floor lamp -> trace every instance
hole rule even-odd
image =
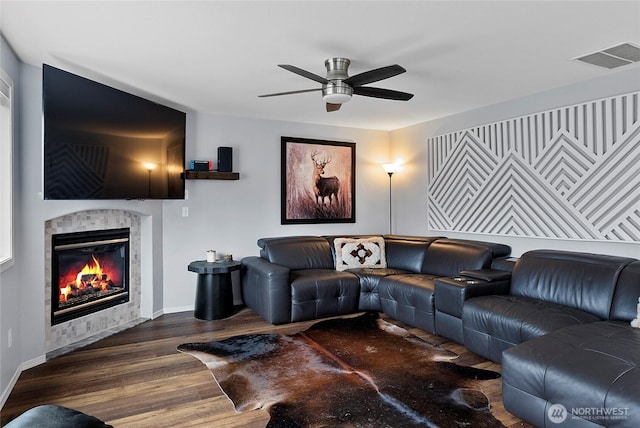
[[[157,167],[157,165],[152,163],[143,163],[144,168],[147,170],[148,174],[148,198],[152,197],[151,196],[151,174],[153,170]]]
[[[385,171],[389,177],[389,234],[393,233],[392,232],[392,176],[397,169],[398,165],[394,163],[389,164],[383,164],[382,166]]]

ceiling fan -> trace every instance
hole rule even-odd
[[[327,71],[327,76],[323,77],[292,65],[281,64],[277,66],[289,71],[322,84],[322,88],[307,89],[259,95],[259,97],[268,97],[295,94],[316,91],[321,91],[326,105],[327,113],[340,109],[341,105],[350,100],[353,94],[384,99],[407,101],[414,96],[410,93],[374,87],[362,86],[364,85],[392,77],[407,72],[404,68],[396,64],[368,71],[349,77],[348,75],[349,59],[337,57],[326,59],[325,64]]]

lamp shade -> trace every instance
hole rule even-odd
[[[395,173],[396,172],[398,168],[398,164],[394,163],[391,163],[387,164],[383,164],[382,166],[386,173],[391,174]]]

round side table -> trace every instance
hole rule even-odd
[[[188,270],[198,274],[194,316],[199,319],[206,320],[213,320],[225,318],[233,314],[233,292],[232,287],[231,272],[240,269],[241,265],[237,260],[209,262],[202,260],[191,262],[188,266]]]

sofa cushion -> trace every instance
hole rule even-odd
[[[357,311],[360,289],[358,277],[352,273],[321,269],[308,269],[297,271],[291,271],[290,275],[291,287],[291,321],[294,322],[340,315],[349,314]]]
[[[549,406],[554,404],[563,405],[568,412],[566,424],[570,426],[597,426],[636,427],[640,413],[640,332],[623,322],[604,321],[567,327],[547,335],[521,344],[504,352],[502,360],[503,398],[505,409],[537,426],[551,426],[547,414]],[[609,420],[603,419],[606,414],[617,417]],[[579,410],[575,417],[571,413],[573,408]]]
[[[370,269],[377,268],[387,268],[385,249],[385,240],[381,237],[359,238],[335,238],[334,241],[336,259],[335,266],[336,270],[343,270],[355,268],[366,268]]]
[[[350,269],[346,271],[354,274],[358,276],[360,284],[360,297],[358,309],[364,311],[382,311],[379,295],[378,286],[381,279],[387,276],[392,275],[411,273],[400,269],[389,268],[379,269],[359,269]]]
[[[378,288],[382,310],[389,316],[397,320],[422,329],[431,333],[435,333],[434,283],[436,276],[425,274],[411,274],[390,275],[381,279]]]
[[[600,320],[597,316],[581,310],[522,296],[504,295],[491,295],[471,298],[465,302],[462,315],[463,330],[465,347],[480,355],[495,361],[500,361],[502,351],[520,343],[570,325],[595,322]]]
[[[514,295],[555,303],[589,312],[604,320],[609,318],[616,283],[623,269],[636,259],[595,254],[548,250],[535,250],[523,254],[515,264],[513,272],[510,293]]]

